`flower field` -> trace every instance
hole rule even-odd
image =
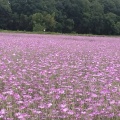
[[[48,35],[17,34],[0,33],[0,120],[120,120],[120,37],[92,37],[82,36]]]

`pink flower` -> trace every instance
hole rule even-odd
[[[68,108],[63,108],[62,110],[63,112],[67,112],[68,110]]]
[[[111,104],[115,104],[115,100],[113,100],[109,103]]]
[[[93,93],[93,94],[90,96],[94,98],[99,97],[97,95]]]
[[[47,105],[49,109],[52,105],[52,103],[50,103],[48,104]]]
[[[44,106],[46,105],[42,104],[37,107],[43,109],[46,107]]]
[[[66,104],[61,104],[60,107],[62,108],[64,108],[68,105]]]
[[[75,113],[71,110],[70,109],[67,113],[70,115],[73,115]]]
[[[3,115],[7,112],[6,111],[5,109],[1,109],[0,112],[1,115]]]

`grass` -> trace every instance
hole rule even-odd
[[[105,36],[103,35],[99,35],[89,34],[85,34],[71,33],[61,33],[55,32],[51,32],[37,31],[39,32],[33,31],[22,31],[16,30],[18,31],[8,30],[1,30],[0,28],[0,32],[5,33],[21,33],[34,34],[45,34],[58,35],[66,35],[79,36]]]
[[[62,33],[54,32],[50,32],[38,31],[39,32],[35,31],[22,31],[16,30],[18,31],[6,30],[1,30],[0,28],[0,32],[7,33],[21,33],[34,34],[45,34],[58,35],[68,35],[81,36],[79,35],[88,36],[93,36],[93,34],[85,34],[71,33]]]
[[[5,33],[21,33],[34,34],[59,34],[57,35],[61,34],[63,33],[51,32],[45,32],[41,31],[37,32],[33,31],[35,32],[25,31],[18,31],[6,30],[0,30],[0,32]]]
[[[71,33],[65,33],[51,32],[37,31],[39,32],[32,31],[34,32],[30,31],[22,31],[16,30],[18,31],[8,30],[4,30],[0,29],[0,33],[20,33],[33,34],[44,34],[57,35],[64,35],[77,36],[101,36],[106,37],[104,36],[112,37],[112,36],[116,37],[120,37],[120,35],[102,35],[88,34],[83,34],[73,33],[75,32]]]

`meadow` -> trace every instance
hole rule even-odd
[[[16,33],[0,33],[0,120],[120,120],[120,37],[86,36],[79,36],[57,35],[46,35],[42,34],[40,35]]]

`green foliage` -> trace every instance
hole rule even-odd
[[[31,31],[43,31],[44,29],[49,32],[56,32],[69,33],[73,32],[83,34],[115,34],[119,35],[120,33],[120,0],[0,0],[0,29],[16,30]]]
[[[116,31],[117,15],[115,14],[110,12],[110,13],[105,14],[104,21],[104,31],[105,33],[110,35],[111,34],[117,34],[118,31]]]
[[[64,32],[68,33],[72,32],[74,27],[74,23],[73,19],[67,19],[65,22]]]
[[[100,5],[98,1],[93,1],[90,6],[90,13],[89,11],[90,15],[90,19],[89,17],[90,23],[89,22],[90,26],[90,31],[88,32],[95,34],[101,34],[101,33],[103,26],[103,17],[104,13],[103,6],[101,4]]]
[[[116,32],[119,36],[120,34],[120,22],[117,22],[116,25]]]
[[[8,0],[0,0],[0,29],[8,29],[8,24],[10,20],[11,10],[10,4],[9,4]]]
[[[33,30],[33,31],[37,32],[42,31],[44,31],[45,27],[38,23],[34,25]]]
[[[33,31],[44,31],[45,27],[44,22],[44,18],[42,14],[40,13],[36,13],[32,15],[33,27]]]
[[[44,23],[47,31],[54,31],[56,23],[54,16],[55,18],[55,14],[53,13],[54,14],[49,15],[51,14],[45,14],[44,17]]]
[[[43,31],[44,29],[48,31],[54,31],[54,30],[56,23],[55,19],[54,18],[55,14],[53,13],[52,15],[48,14],[45,12],[43,14],[39,13],[36,13],[32,15],[33,26],[33,30],[35,31],[39,30],[37,31]]]
[[[11,8],[8,0],[0,0],[0,5],[1,11],[2,9],[8,12],[11,12]]]

